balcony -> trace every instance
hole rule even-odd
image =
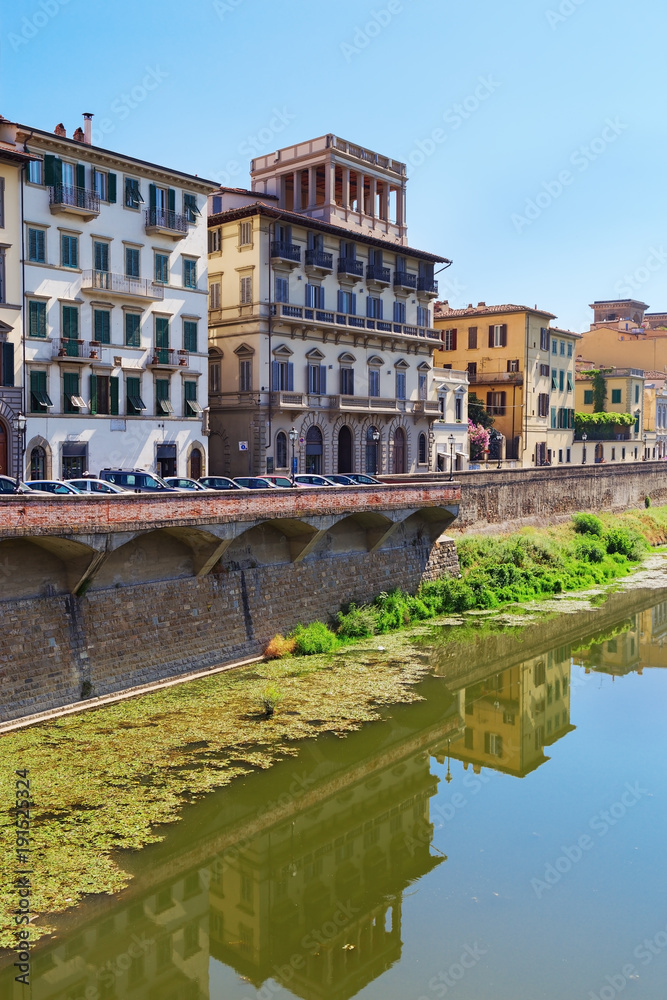
[[[293,267],[297,266],[300,262],[301,258],[301,249],[299,245],[284,241],[272,241],[270,245],[270,257],[272,261],[277,261],[288,266]]]
[[[366,268],[366,278],[369,283],[373,283],[382,286],[388,286],[391,281],[391,276],[390,269],[385,267],[373,264],[368,264]]]
[[[338,274],[351,278],[354,282],[361,280],[364,274],[364,267],[363,262],[355,259],[339,257],[338,262]]]
[[[90,343],[79,339],[60,338],[53,341],[53,358],[62,363],[78,362],[87,363],[91,360],[99,360],[101,357],[101,349],[99,345]]]
[[[431,340],[438,342],[442,341],[441,331],[434,329],[351,315],[282,303],[271,304],[271,315],[281,317],[287,320],[300,320],[313,322],[319,325],[323,324],[375,331],[380,334],[388,334],[406,337]]]
[[[81,187],[57,184],[49,188],[49,194],[50,210],[52,214],[63,213],[76,216],[85,219],[91,219],[97,217],[100,212],[100,200],[96,194]]]
[[[168,348],[157,347],[153,349],[146,363],[146,367],[150,369],[160,369],[173,370],[182,367],[188,367],[189,363],[189,353],[186,351],[178,351]]]
[[[437,297],[438,291],[438,282],[430,277],[417,277],[417,291],[429,297]]]
[[[411,274],[404,272],[394,271],[394,288],[401,288],[409,290],[416,290],[417,284],[417,275]]]
[[[520,385],[523,384],[523,372],[509,372],[506,370],[490,370],[488,371],[468,372],[468,380],[470,384],[494,384],[499,383]]]
[[[82,272],[81,291],[104,292],[107,297],[113,297],[148,300],[164,300],[164,288],[146,279],[134,278],[106,271],[86,270]]]
[[[169,237],[176,240],[184,238],[188,231],[188,221],[186,216],[173,211],[155,208],[145,209],[145,230],[147,235],[160,235]]]
[[[420,413],[427,414],[438,415],[440,411],[439,401],[435,400],[416,400],[413,404],[413,411],[416,415]]]
[[[305,267],[307,272],[323,275],[332,273],[333,269],[333,255],[319,250],[307,250],[305,257]]]

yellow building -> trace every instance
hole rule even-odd
[[[436,303],[434,326],[442,332],[442,350],[435,350],[434,363],[437,367],[467,370],[470,387],[494,418],[494,427],[503,437],[498,453],[491,452],[489,458],[513,460],[523,467],[568,463],[573,461],[572,450],[574,427],[574,364],[578,334],[548,326],[554,314],[520,305],[488,306],[481,301],[477,306],[453,310],[445,303]]]
[[[610,425],[598,428],[592,426],[586,427],[587,441],[581,443],[587,446],[582,449],[582,460],[597,463],[611,461],[618,462],[643,460],[646,446],[644,440],[645,428],[644,415],[645,393],[645,379],[643,370],[631,368],[615,369],[607,370],[602,369],[607,390],[605,411],[609,413],[630,414],[634,419],[634,423],[627,425]],[[585,373],[593,369],[578,366],[579,370],[575,382],[575,406],[578,413],[594,413],[594,399],[593,376]],[[582,433],[578,430],[576,436],[578,441],[582,439]]]

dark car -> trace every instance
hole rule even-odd
[[[336,474],[331,474],[326,477],[337,485],[343,485],[352,486],[357,485],[350,475]]]
[[[183,491],[169,485],[157,475],[136,469],[102,469],[99,478],[105,481],[113,483],[129,491],[154,493],[171,492],[179,493]]]
[[[235,477],[234,482],[247,489],[276,489],[281,488],[277,486],[267,478],[263,477]]]
[[[197,481],[206,489],[221,490],[239,490],[244,488],[233,480],[226,477],[216,476],[208,476],[202,477]]]
[[[347,475],[355,484],[364,485],[382,485],[380,481],[371,476],[364,474],[359,474],[351,473]]]
[[[282,488],[293,488],[295,485],[288,476],[276,475],[267,475],[260,478],[267,479],[275,485]]]
[[[15,494],[45,493],[45,490],[34,488],[29,484],[21,482],[17,485],[16,480],[4,475],[0,475],[0,495],[17,495]]]
[[[58,495],[78,495],[82,492],[70,483],[57,480],[40,480],[38,481],[31,481],[31,487],[42,492]]]
[[[198,492],[207,491],[211,488],[207,487],[200,482],[190,478],[173,477],[169,476],[164,478],[164,482],[169,486],[173,487],[179,490],[185,490]]]

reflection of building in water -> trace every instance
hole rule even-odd
[[[635,672],[641,674],[644,668],[654,667],[659,668],[667,668],[667,600],[653,607],[640,612],[625,621],[610,638],[590,644],[586,649],[578,652],[578,657],[587,671],[592,670],[609,674],[613,676],[622,676]]]
[[[450,742],[445,753],[472,766],[475,772],[483,765],[516,776],[523,777],[549,759],[544,753],[544,747],[549,746],[574,728],[570,723],[570,647],[559,647],[539,656],[509,667],[465,688],[465,727],[463,736]]]
[[[421,752],[383,770],[377,770],[353,785],[339,786],[337,792],[312,808],[262,832],[227,866],[213,866],[210,901],[211,954],[238,971],[257,985],[271,976],[301,997],[331,1000],[351,997],[401,957],[401,895],[405,887],[440,863],[429,851],[433,828],[429,818],[429,798],[436,793],[437,779],[430,773],[428,753]]]
[[[640,666],[639,673],[643,667],[667,667],[667,600],[643,612],[638,615],[639,631],[639,654]]]

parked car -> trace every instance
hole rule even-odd
[[[311,474],[299,474],[294,477],[296,483],[302,486],[331,487],[335,485],[333,481],[323,476]]]
[[[30,487],[43,492],[58,495],[78,495],[82,492],[70,483],[57,480],[39,480],[30,482]]]
[[[227,490],[238,490],[245,489],[233,480],[227,477],[215,476],[201,477],[198,481],[204,488],[209,489],[226,491]]]
[[[350,475],[336,474],[332,474],[325,477],[330,480],[337,485],[342,485],[353,486],[357,485],[351,477]]]
[[[18,494],[43,493],[47,491],[34,488],[29,484],[19,482],[18,487],[15,479],[4,475],[0,475],[0,495],[14,495]]]
[[[86,477],[86,478],[66,480],[67,483],[73,486],[81,493],[89,493],[97,495],[126,493],[127,490],[101,479]]]
[[[355,484],[364,485],[382,485],[379,480],[369,475],[363,474],[350,473],[348,476]]]
[[[210,491],[211,487],[207,487],[200,482],[191,478],[173,477],[165,477],[164,482],[168,485],[178,489],[178,490],[197,491]]]
[[[266,477],[236,477],[234,480],[235,483],[247,489],[277,489],[280,487],[277,486]]]
[[[267,479],[275,485],[282,488],[293,488],[296,484],[292,483],[291,479],[287,476],[266,475],[260,478]]]
[[[183,492],[168,484],[156,474],[149,473],[144,470],[132,469],[101,469],[99,479],[113,483],[130,491],[155,493],[162,492]]]

